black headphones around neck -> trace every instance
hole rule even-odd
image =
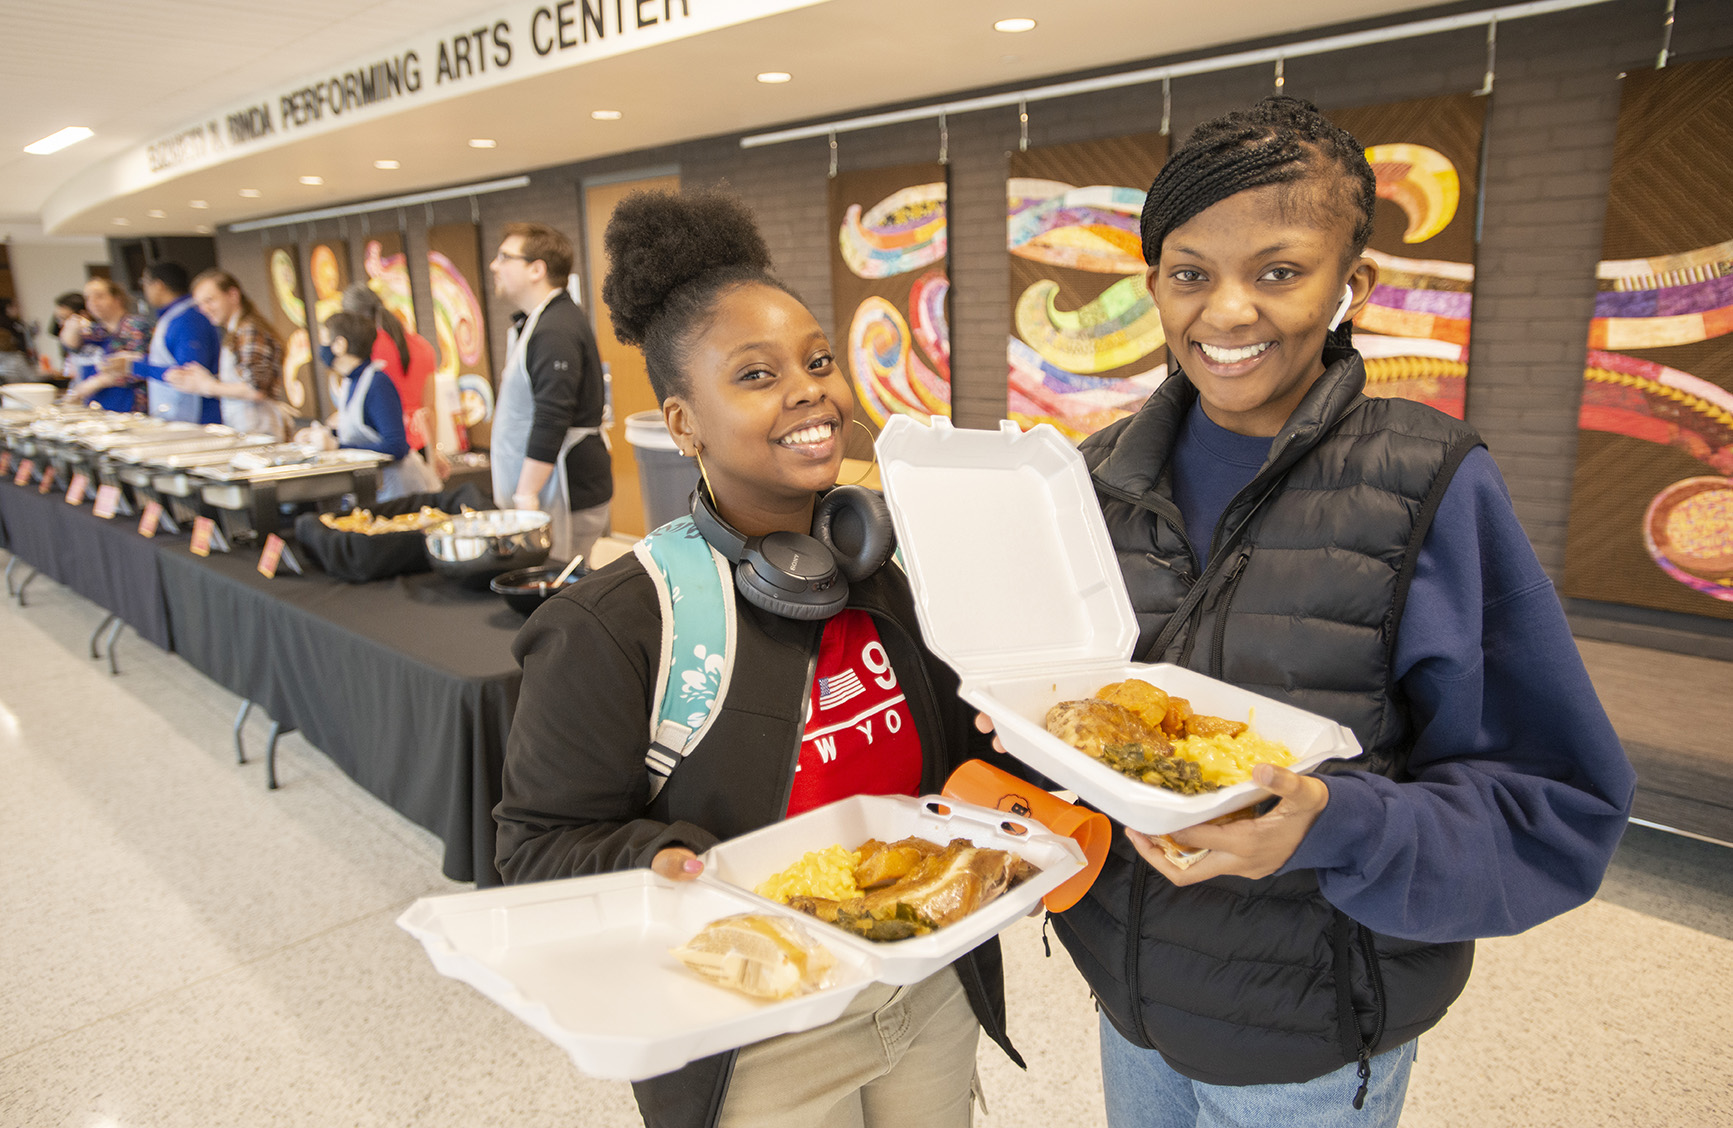
[[[850,581],[861,581],[878,571],[888,560],[895,546],[895,535],[886,504],[878,493],[856,485],[838,486],[825,493],[816,504],[811,535],[782,531],[747,538],[719,515],[707,488],[701,482],[694,494],[693,522],[707,543],[735,565],[736,590],[753,606],[791,619],[812,621],[831,618],[848,603]]]

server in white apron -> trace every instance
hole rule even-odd
[[[192,297],[200,312],[213,324],[224,328],[219,367],[215,374],[196,363],[169,370],[166,381],[178,391],[217,398],[221,403],[222,423],[244,433],[266,435],[281,440],[288,438],[291,419],[282,397],[282,372],[285,348],[272,327],[263,319],[231,274],[214,267],[201,273],[192,283]]]
[[[186,269],[173,262],[157,262],[146,268],[142,280],[143,294],[158,314],[146,359],[132,362],[132,373],[147,380],[149,412],[154,418],[211,424],[223,422],[218,399],[181,391],[168,382],[167,374],[175,368],[195,363],[210,371],[219,368],[222,333],[196,308],[189,294]]]
[[[440,484],[425,461],[411,451],[403,425],[401,402],[393,384],[380,365],[369,358],[376,330],[371,320],[358,314],[342,312],[331,315],[323,325],[322,363],[343,377],[338,394],[337,411],[332,422],[336,447],[375,450],[395,460],[380,467],[379,501],[388,501],[411,494],[436,491]]]
[[[497,395],[490,453],[495,504],[503,508],[537,508],[552,516],[553,559],[588,556],[596,540],[607,532],[613,486],[610,459],[603,424],[605,397],[601,361],[587,317],[562,287],[572,267],[572,246],[562,233],[538,223],[513,223],[505,227],[505,236],[491,265],[495,294],[519,309]]]

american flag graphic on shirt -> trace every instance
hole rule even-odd
[[[828,710],[844,703],[865,692],[865,687],[854,670],[848,669],[838,674],[817,679],[818,705],[821,710]]]

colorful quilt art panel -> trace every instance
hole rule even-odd
[[[1011,257],[1011,325],[1008,340],[1008,417],[1026,427],[1049,422],[1075,441],[1136,410],[1167,375],[1165,340],[1159,316],[1146,285],[1139,222],[1147,190],[1166,155],[1168,140],[1157,133],[1015,151],[1007,187],[1007,248]]]
[[[1379,264],[1379,278],[1369,302],[1354,321],[1354,342],[1365,360],[1368,395],[1404,397],[1424,402],[1458,419],[1465,417],[1469,345],[1475,271],[1477,189],[1486,100],[1467,93],[1377,106],[1330,111],[1329,117],[1363,143],[1378,185],[1373,234],[1366,253]]]
[[[1631,72],[1624,82],[1593,320],[1590,324],[1563,588],[1571,596],[1733,620],[1733,58]]]
[[[876,431],[893,415],[950,416],[951,378],[947,259],[947,187],[943,165],[932,164],[838,174],[830,181],[829,204],[833,242],[832,283],[840,356],[860,407],[856,417]],[[870,457],[851,445],[851,455]]]

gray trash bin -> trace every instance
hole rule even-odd
[[[661,412],[653,410],[630,414],[625,421],[625,437],[632,446],[639,470],[640,486],[647,528],[652,530],[689,513],[691,496],[699,477],[696,461],[681,455],[667,429]]]

